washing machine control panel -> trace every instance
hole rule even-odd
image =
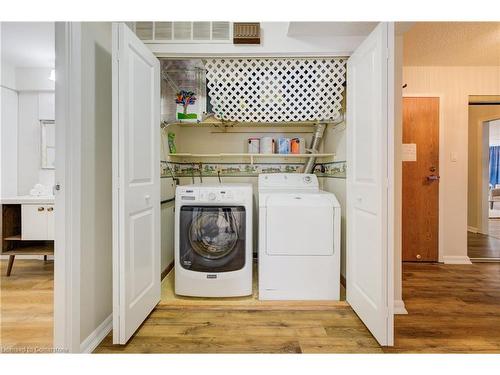
[[[214,202],[231,201],[235,199],[235,195],[232,191],[224,189],[214,189],[212,190],[203,190],[199,192],[199,201],[210,202]]]
[[[207,188],[203,189],[189,188],[181,188],[178,192],[178,198],[182,201],[191,201],[211,203],[222,202],[232,202],[240,200],[242,197],[240,192],[235,190],[220,188]]]

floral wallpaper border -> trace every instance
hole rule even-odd
[[[161,161],[161,177],[170,177],[169,165],[176,177],[198,177],[200,174],[200,164],[202,169],[201,173],[202,177],[217,177],[217,172],[220,167],[220,177],[256,177],[262,173],[300,173],[304,163],[255,163],[253,164],[247,163],[189,163],[169,162]],[[316,165],[314,172],[318,177],[337,178],[346,179],[346,161],[333,161],[335,162],[324,163]]]

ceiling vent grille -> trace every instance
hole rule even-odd
[[[154,27],[155,35],[155,39],[158,40],[171,40],[172,38],[172,33],[173,23],[171,22],[155,22]]]
[[[136,35],[142,40],[146,40],[153,39],[153,22],[136,22],[135,29]]]
[[[256,58],[254,59],[214,59],[204,60],[208,87],[211,104],[216,117],[223,120],[243,122],[285,122],[331,120],[338,118],[342,105],[346,75],[346,59],[340,58],[282,58],[276,59]]]
[[[210,22],[143,22],[127,23],[140,39],[146,43],[232,43],[232,37],[231,22]]]

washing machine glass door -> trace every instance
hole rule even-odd
[[[224,272],[233,271],[243,268],[245,264],[245,208],[240,206],[215,207],[211,206],[182,206],[180,214],[180,263],[183,268],[201,272]]]

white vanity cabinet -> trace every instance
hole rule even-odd
[[[23,204],[21,210],[21,240],[54,240],[54,205],[32,204]]]

